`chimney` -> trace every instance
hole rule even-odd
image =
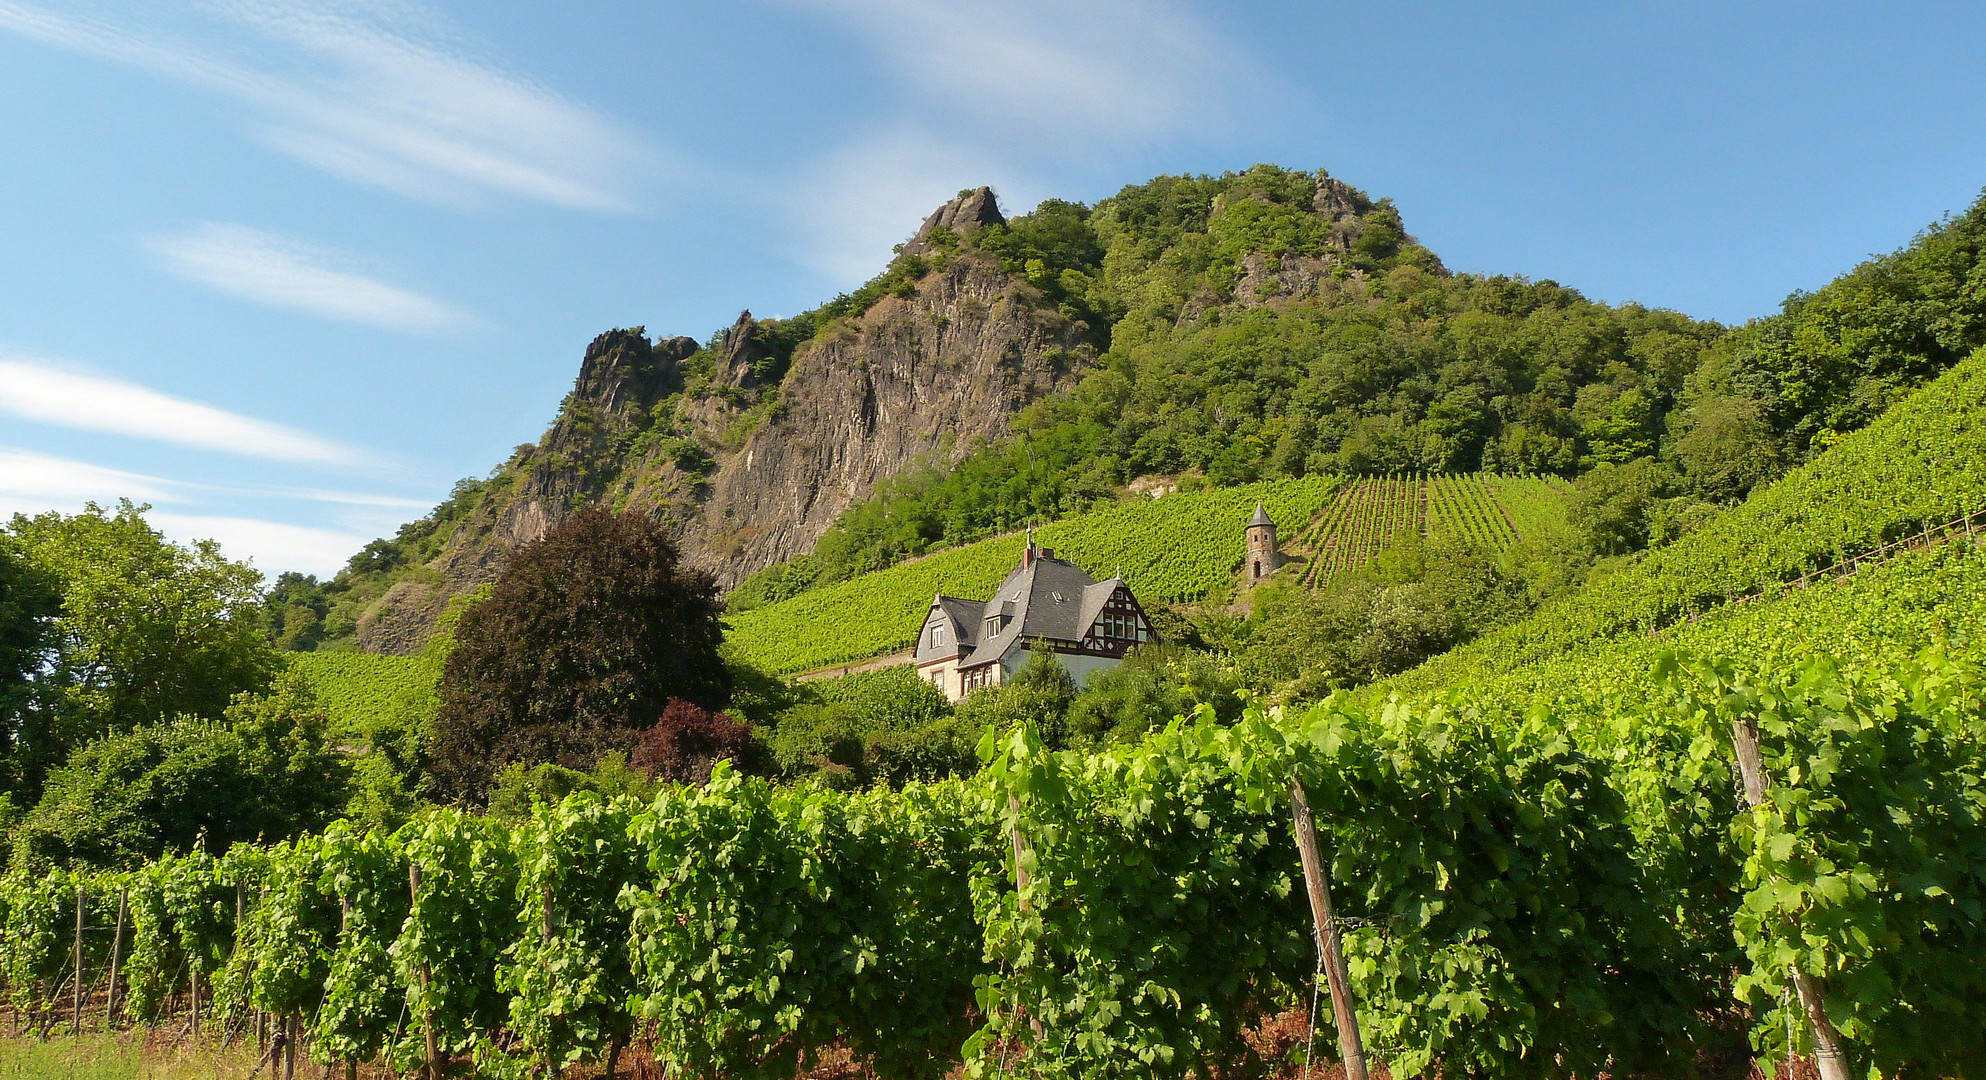
[[[1037,551],[1030,526],[1026,531],[1026,538],[1021,567],[1024,570],[1032,567],[1037,556]]]

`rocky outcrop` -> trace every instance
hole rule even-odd
[[[590,504],[642,510],[676,526],[686,562],[710,573],[727,589],[758,569],[806,553],[844,510],[914,463],[947,463],[1005,432],[1021,407],[1072,382],[1090,346],[1088,332],[988,256],[931,240],[940,226],[958,235],[1004,220],[989,188],[965,192],[930,215],[904,251],[931,255],[931,266],[911,288],[884,296],[860,316],[833,321],[785,357],[773,348],[762,324],[746,311],[707,352],[684,336],[651,342],[641,328],[603,333],[586,350],[574,388],[540,442],[519,448],[494,481],[489,495],[430,565],[445,586],[400,584],[367,612],[362,648],[402,653],[417,647],[451,595],[495,579],[511,552],[543,535],[573,510]]]
[[[450,596],[496,579],[508,557],[584,505],[640,510],[674,526],[686,560],[728,589],[759,569],[807,553],[840,515],[886,480],[922,462],[943,466],[1008,432],[1015,415],[1031,402],[1074,383],[1096,336],[963,237],[1005,221],[992,190],[980,186],[935,209],[903,246],[890,291],[865,310],[814,325],[758,320],[747,310],[706,349],[686,336],[650,340],[641,327],[602,334],[586,349],[572,392],[540,442],[518,449],[490,483],[480,503],[416,577],[398,584],[364,614],[361,645],[380,652],[416,648]],[[1206,288],[1183,302],[1179,319],[1188,322],[1215,308],[1282,304],[1319,296],[1361,304],[1370,293],[1356,248],[1381,208],[1341,181],[1320,176],[1310,207],[1327,225],[1323,243],[1278,258],[1259,251],[1243,257],[1233,287]]]
[[[452,590],[432,582],[410,579],[395,583],[378,602],[371,606],[359,620],[356,639],[361,650],[374,653],[403,654],[418,651],[445,609]]]
[[[755,333],[757,325],[749,310],[741,311],[736,322],[725,332],[718,350],[711,377],[713,384],[744,389],[755,388],[767,381],[760,365],[768,358],[769,351]]]
[[[698,512],[685,522],[685,552],[727,588],[757,569],[807,552],[844,509],[914,462],[927,459],[956,460],[980,441],[1003,435],[1021,407],[1069,382],[1084,333],[1025,285],[1001,272],[993,260],[967,253],[927,276],[911,297],[887,296],[861,318],[833,329],[801,348],[779,388],[779,409],[720,457]]]
[[[998,208],[996,197],[989,187],[982,186],[962,193],[936,210],[926,219],[913,237],[903,247],[904,254],[925,255],[936,249],[932,237],[933,231],[943,228],[956,237],[962,237],[985,225],[1004,224],[1006,220]]]

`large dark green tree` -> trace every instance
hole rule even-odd
[[[47,636],[35,647],[36,707],[11,731],[4,747],[15,801],[24,805],[37,799],[42,778],[77,746],[103,734],[151,725],[178,715],[219,717],[237,693],[266,689],[278,661],[263,637],[259,614],[260,572],[225,558],[211,540],[180,547],[145,522],[142,508],[126,501],[112,513],[92,504],[81,514],[15,515],[7,531],[30,572],[60,600],[52,615],[40,608]]]
[[[496,771],[510,762],[588,767],[606,750],[631,748],[638,732],[657,723],[671,699],[682,699],[712,710],[724,706],[732,683],[718,652],[722,634],[717,588],[707,575],[681,567],[676,545],[663,526],[640,514],[587,510],[575,514],[514,556],[488,597],[463,615],[443,676],[431,760],[438,793],[470,802],[483,798]]]

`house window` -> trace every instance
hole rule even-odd
[[[1106,611],[1097,622],[1100,636],[1111,639],[1128,641],[1143,640],[1143,626],[1139,619],[1133,614],[1123,611]]]
[[[931,642],[934,647],[941,646],[944,642],[945,637],[944,626],[941,624],[934,624],[931,629]]]

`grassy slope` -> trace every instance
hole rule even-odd
[[[389,656],[343,651],[287,654],[289,665],[309,675],[336,731],[363,731],[371,720],[394,716],[431,716],[436,708],[436,688],[440,674],[438,664],[426,656]]]
[[[1491,677],[1552,660],[1599,641],[1660,629],[1692,614],[1827,565],[1924,527],[1986,508],[1986,353],[1981,351],[1893,408],[1888,414],[1691,535],[1594,580],[1583,590],[1387,683],[1384,688],[1409,692],[1437,689],[1461,680]]]
[[[1117,503],[1037,529],[1037,540],[1102,579],[1120,571],[1140,598],[1155,601],[1226,600],[1244,553],[1242,525],[1255,503],[1261,500],[1283,531],[1303,527],[1329,500],[1341,482],[1336,478],[1314,477]],[[1011,534],[949,550],[736,615],[730,619],[729,645],[740,658],[775,673],[799,672],[892,652],[910,646],[934,593],[984,599],[1018,563],[1023,539]]]

